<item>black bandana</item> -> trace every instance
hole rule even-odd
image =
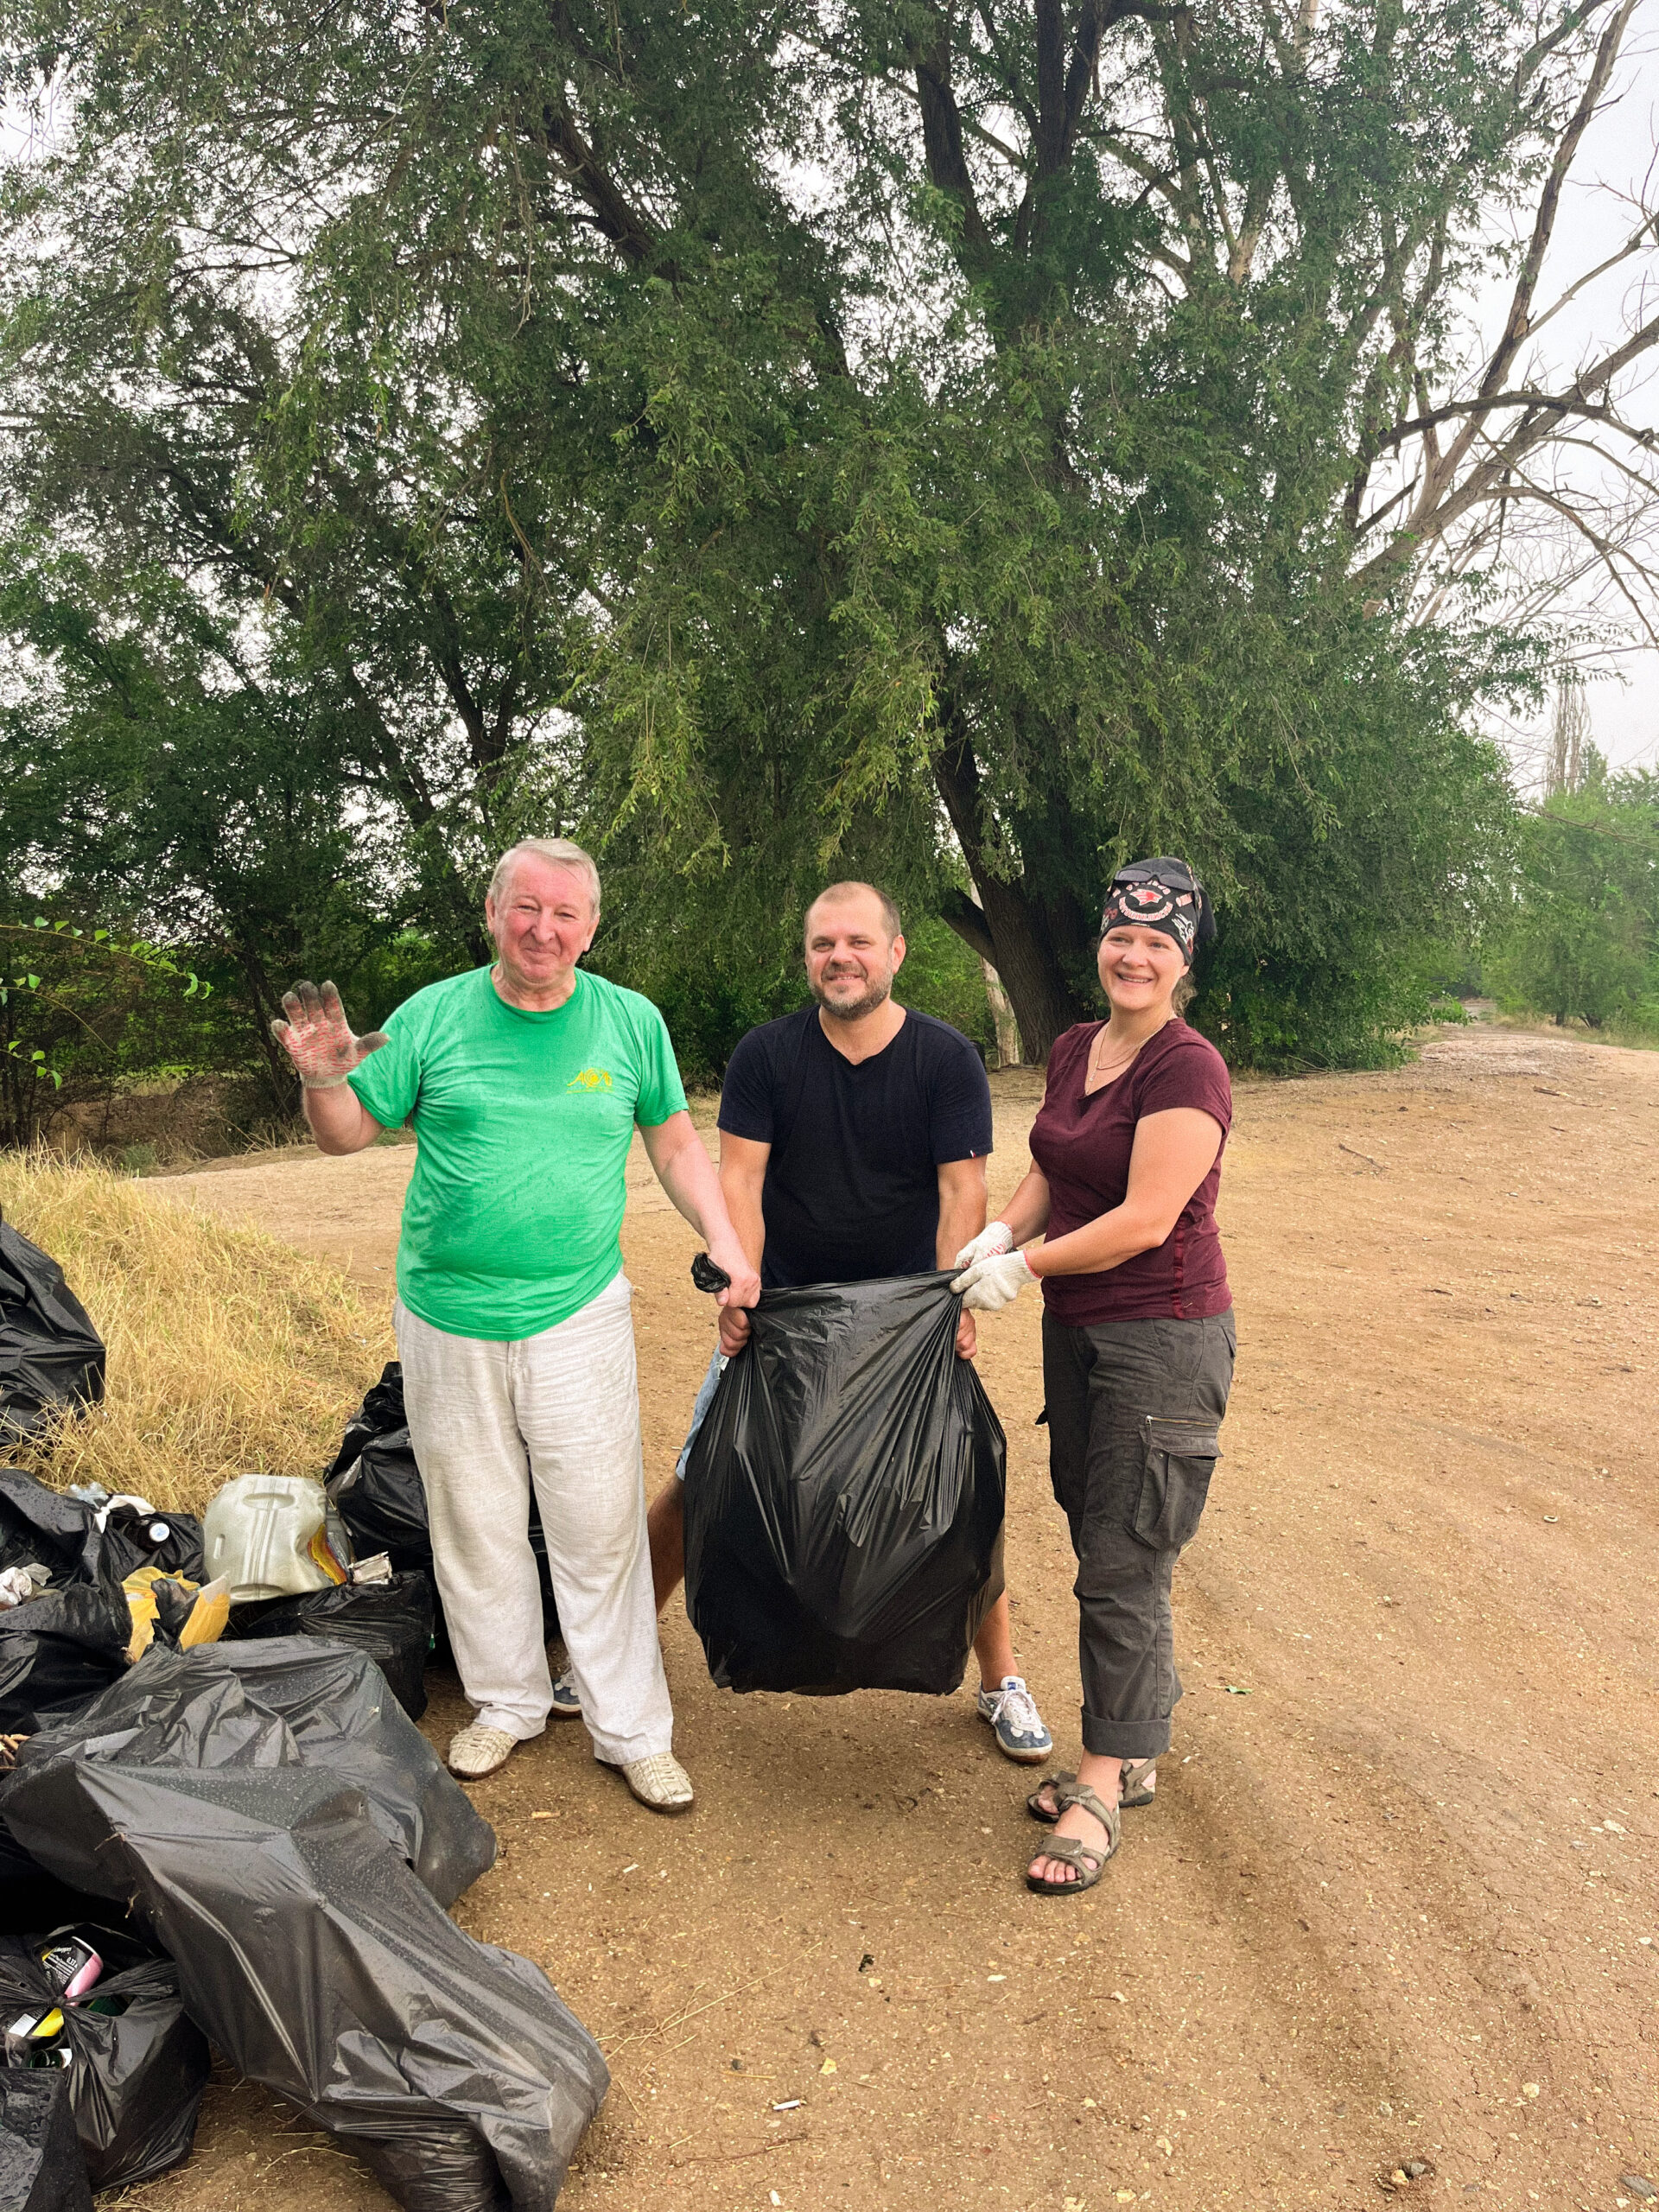
[[[1133,863],[1117,874],[1109,891],[1102,917],[1102,934],[1117,925],[1149,927],[1170,937],[1179,947],[1190,968],[1198,944],[1211,942],[1217,932],[1208,898],[1186,863],[1168,855]]]

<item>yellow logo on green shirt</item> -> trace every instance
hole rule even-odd
[[[567,1091],[583,1090],[591,1092],[601,1090],[609,1090],[613,1088],[613,1078],[609,1072],[601,1069],[588,1068],[578,1072],[566,1085]]]

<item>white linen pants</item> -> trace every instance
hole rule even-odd
[[[528,1538],[530,1485],[535,1484],[562,1631],[596,1758],[620,1765],[671,1749],[672,1711],[660,1655],[647,1538],[630,1282],[620,1272],[603,1292],[567,1320],[526,1339],[499,1342],[455,1336],[430,1325],[398,1302],[394,1313],[410,1439],[426,1491],[435,1574],[462,1686],[480,1721],[524,1741],[543,1732],[552,1704],[537,1575]]]

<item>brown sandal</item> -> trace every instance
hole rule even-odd
[[[1120,1808],[1131,1809],[1141,1808],[1154,1802],[1155,1789],[1144,1786],[1148,1781],[1155,1784],[1157,1754],[1149,1759],[1122,1763],[1120,1777]],[[1076,1783],[1076,1775],[1065,1770],[1046,1777],[1026,1802],[1029,1815],[1033,1820],[1052,1826],[1059,1819],[1058,1811],[1050,1809],[1040,1802],[1042,1790],[1052,1788],[1057,1793]]]
[[[1092,1789],[1074,1780],[1061,1787],[1056,1777],[1056,1801],[1061,1813],[1078,1805],[1101,1823],[1107,1835],[1104,1850],[1077,1839],[1055,1835],[1038,1855],[1059,1861],[1075,1870],[1077,1878],[1074,1881],[1055,1882],[1026,1874],[1027,1888],[1038,1894],[1057,1895],[1079,1893],[1096,1885],[1106,1864],[1116,1853],[1121,1843],[1121,1815],[1116,1807],[1109,1808]]]

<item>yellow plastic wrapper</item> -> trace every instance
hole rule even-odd
[[[136,1570],[124,1580],[123,1586],[133,1619],[133,1633],[126,1652],[129,1663],[136,1662],[153,1641],[159,1614],[154,1586],[166,1581],[196,1600],[178,1637],[181,1649],[219,1641],[227,1625],[229,1614],[229,1584],[223,1575],[203,1586],[180,1574],[168,1574],[150,1565]]]

